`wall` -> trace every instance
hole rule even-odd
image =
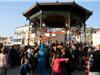
[[[95,45],[100,44],[100,32],[96,33],[93,33],[92,36],[93,46],[97,46]]]

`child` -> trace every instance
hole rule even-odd
[[[54,52],[54,53],[51,66],[52,68],[52,75],[62,75],[60,63],[63,62],[68,62],[68,58],[59,58],[59,54],[58,56],[57,52]]]

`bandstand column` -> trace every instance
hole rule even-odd
[[[83,30],[84,40],[84,44],[86,41],[86,25],[85,21],[86,17],[86,13],[83,18]]]
[[[41,30],[43,22],[42,23],[43,19],[42,16],[43,14],[41,9],[40,14],[41,12],[40,17],[40,24],[39,35],[39,43],[41,43],[42,37],[41,39],[42,34]]]
[[[84,37],[84,44],[86,41],[86,25],[84,21],[83,25]]]
[[[29,20],[29,24],[28,33],[28,44],[26,45],[30,46],[30,30],[31,20]]]
[[[80,28],[80,42],[82,42],[82,37],[81,39],[82,35],[81,37],[82,33],[82,28]]]
[[[66,20],[68,20],[65,25],[65,33],[66,31],[65,37],[65,41],[68,41],[68,44],[70,44],[70,26],[71,28],[70,23],[70,10],[69,10],[67,15],[68,17],[68,19]],[[68,22],[68,23],[67,24],[67,22]]]
[[[71,14],[71,10],[69,10],[68,15],[68,34],[69,38],[68,36],[68,42],[70,46],[70,38],[71,40],[70,35],[71,31],[70,33],[71,26],[70,24],[71,16],[70,18]]]

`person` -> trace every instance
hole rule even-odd
[[[27,54],[27,51],[26,54],[22,57],[21,62],[20,71],[20,75],[28,75],[26,74],[30,73],[30,68],[31,68]]]
[[[31,71],[32,75],[35,75],[36,74],[37,64],[37,59],[36,55],[37,57],[37,52],[33,46],[32,51],[32,55],[31,55],[29,60],[30,60],[31,67]]]
[[[88,56],[90,57],[93,52],[94,52],[94,48],[93,47],[89,47],[88,50]]]
[[[0,70],[0,75],[6,75],[7,71],[7,59],[6,48],[4,46],[1,50],[0,57],[0,68],[1,72]]]
[[[61,49],[62,55],[61,54],[62,58],[68,58],[70,60],[66,63],[67,62],[62,62],[61,65],[62,70],[64,74],[65,75],[71,75],[72,71],[74,71],[75,67],[73,66],[72,66],[74,62],[74,60],[69,50],[66,50],[64,47]],[[73,68],[73,69],[72,70],[72,68]]]
[[[42,43],[44,42],[40,43],[39,49],[37,55],[37,74],[40,75],[47,75],[46,72],[46,67],[45,69],[46,64],[45,66],[46,61],[45,63],[46,59],[45,60],[46,56],[46,47],[44,43]]]
[[[30,46],[27,50],[29,60],[31,57],[33,52],[32,51],[31,47]]]
[[[18,54],[17,49],[16,51],[15,46],[12,46],[8,53],[8,56],[9,60],[8,60],[11,68],[15,68],[17,66],[18,62],[19,55]]]
[[[59,58],[59,56],[57,52],[54,52],[54,53],[51,66],[52,68],[52,75],[62,75],[64,73],[61,72],[61,68],[60,63],[63,62],[68,62],[68,58]]]
[[[88,66],[89,70],[89,74],[87,75],[100,75],[100,45],[97,45],[95,51],[94,50],[93,55],[92,53],[89,59],[89,62]]]

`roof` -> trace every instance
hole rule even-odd
[[[33,14],[41,10],[55,10],[55,9],[60,11],[63,10],[68,10],[69,8],[74,11],[79,12],[81,15],[81,13],[85,16],[86,20],[85,18],[86,21],[92,14],[92,12],[85,8],[74,2],[58,2],[54,3],[37,3],[35,4],[30,8],[24,12],[23,13],[23,14],[27,19]]]
[[[100,28],[94,28],[95,31],[100,31]]]
[[[26,27],[30,25],[26,25],[25,23],[25,25],[17,27],[16,28],[16,29]]]

